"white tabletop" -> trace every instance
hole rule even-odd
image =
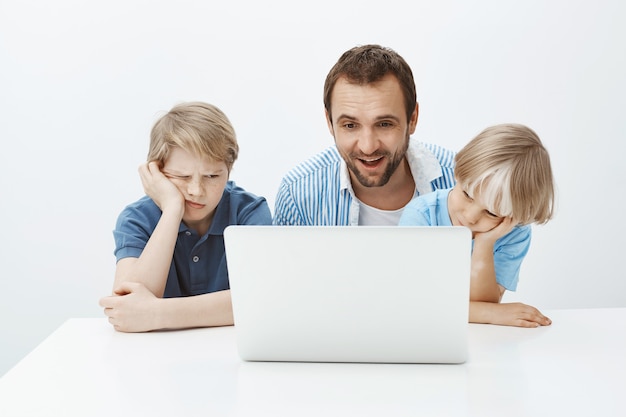
[[[337,364],[313,363],[254,363],[240,361],[236,351],[234,327],[214,328],[135,334],[116,333],[105,319],[70,319],[39,346],[0,379],[0,416],[336,416],[359,415],[392,416],[626,416],[626,308],[546,311],[554,323],[550,327],[531,329],[471,324],[469,334],[469,361],[461,365]]]

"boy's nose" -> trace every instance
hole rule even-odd
[[[201,181],[192,179],[188,184],[187,190],[190,195],[197,195],[201,194],[202,190],[202,186]]]
[[[465,218],[468,223],[473,225],[473,224],[477,223],[480,218],[482,210],[478,208],[472,207],[471,207],[465,210]]]

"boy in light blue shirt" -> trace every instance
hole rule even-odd
[[[550,320],[533,307],[520,303],[499,303],[505,290],[516,290],[521,264],[530,246],[532,223],[543,224],[552,219],[555,196],[549,155],[535,132],[525,126],[516,124],[503,124],[487,128],[465,146],[455,157],[455,177],[458,183],[452,188],[433,192],[416,198],[407,205],[398,225],[463,226],[471,228],[473,239],[470,286],[470,321],[474,322],[529,327],[552,324]]]

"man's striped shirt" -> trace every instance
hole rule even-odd
[[[277,225],[358,225],[359,213],[359,202],[354,195],[347,166],[334,145],[297,166],[287,173],[281,182],[276,200],[273,223]],[[411,140],[406,156],[416,185],[416,195],[426,194],[435,190],[454,187],[454,152],[433,144],[426,144]]]

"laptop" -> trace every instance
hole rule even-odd
[[[237,226],[226,227],[224,234],[238,352],[243,361],[399,363],[464,363],[467,359],[467,342],[471,245],[471,232],[465,227],[369,226]]]

